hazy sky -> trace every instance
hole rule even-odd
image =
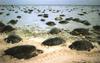
[[[53,5],[53,4],[58,5],[62,5],[65,4],[63,5],[68,4],[72,5],[70,4],[77,5],[75,4],[80,5],[100,5],[100,0],[0,0],[0,4],[38,4],[36,5],[40,4],[44,4]]]

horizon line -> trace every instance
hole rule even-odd
[[[26,5],[24,6],[28,5],[41,6],[100,6],[100,5],[96,5],[88,4],[90,5],[86,4],[85,5],[83,4],[84,5],[76,4],[0,4],[1,5]]]

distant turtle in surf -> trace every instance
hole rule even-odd
[[[17,20],[13,20],[13,19],[9,21],[8,24],[10,24],[14,25],[19,21]]]
[[[3,7],[1,10],[5,10]]]
[[[44,19],[45,18],[48,18],[49,17],[48,14],[43,14]]]
[[[40,21],[44,22],[46,20],[44,19],[40,19]]]
[[[22,16],[17,16],[18,19],[22,18],[20,17]]]
[[[43,51],[38,49],[36,49],[36,47],[32,45],[19,45],[21,46],[16,46],[8,49],[4,51],[6,53],[3,55],[9,55],[19,59],[29,59],[38,55],[39,54],[43,53]]]
[[[65,16],[66,15],[62,14],[58,16],[65,17]]]
[[[74,29],[71,33],[70,31],[70,34],[78,36],[79,35],[89,35],[90,34],[88,29],[82,28],[78,28]]]
[[[60,24],[65,24],[70,23],[68,21],[64,20],[63,21],[59,21]]]
[[[15,13],[18,13],[18,11],[15,11]]]
[[[49,32],[51,34],[57,34],[61,32],[61,30],[55,27],[56,28],[52,28]]]
[[[54,46],[64,44],[65,42],[65,40],[60,37],[56,37],[54,38],[50,38],[42,42],[42,45],[50,46]]]
[[[11,44],[16,43],[17,43],[21,41],[22,39],[20,36],[13,34],[11,36],[10,34],[7,38],[3,39],[8,43],[13,43]]]
[[[0,12],[0,16],[1,15],[5,12]]]
[[[10,14],[11,13],[7,13],[6,16],[9,16]]]
[[[61,17],[55,17],[56,22],[57,21],[62,20],[64,19],[60,16]]]
[[[79,22],[82,21],[78,18],[73,18],[72,20],[76,22]]]
[[[73,17],[68,17],[70,18],[65,18],[66,21],[70,21],[73,20]]]
[[[29,12],[25,10],[24,13],[28,13]]]
[[[46,23],[48,26],[52,26],[56,25],[55,22],[50,21]]]
[[[42,17],[44,15],[42,14],[38,14],[38,17]]]
[[[77,15],[84,16],[84,14],[82,13],[80,13]]]
[[[88,25],[92,25],[86,20],[81,21],[79,22],[81,23],[88,26]]]
[[[32,9],[28,9],[28,12],[29,14],[33,12],[33,10]]]
[[[89,51],[94,48],[93,44],[91,42],[84,40],[78,40],[80,41],[76,41],[72,43],[69,47],[70,49],[74,49],[80,51]]]

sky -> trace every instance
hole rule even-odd
[[[11,4],[20,5],[18,4],[23,4],[26,5],[24,4],[28,5],[27,4],[40,5],[100,5],[100,0],[0,0],[0,5],[5,4],[9,4],[7,5]]]

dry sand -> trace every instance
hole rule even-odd
[[[0,43],[2,45],[0,45],[0,63],[100,63],[100,59],[99,61],[100,55],[100,51],[97,50],[100,50],[99,48],[100,48],[99,46],[98,49],[96,48],[91,51],[92,52],[80,51],[70,50],[68,47],[69,43],[65,43],[68,45],[62,46],[63,45],[49,47],[41,45],[41,41],[42,42],[46,39],[39,37],[32,37],[24,39],[23,42],[22,42],[15,44],[6,44],[2,39],[2,38],[1,36]],[[23,44],[35,45],[38,49],[42,49],[44,52],[44,53],[37,56],[38,57],[34,57],[32,58],[27,60],[21,59],[21,60],[8,56],[2,56],[1,54],[3,54],[3,51],[7,49],[8,48],[19,45],[25,45]]]

